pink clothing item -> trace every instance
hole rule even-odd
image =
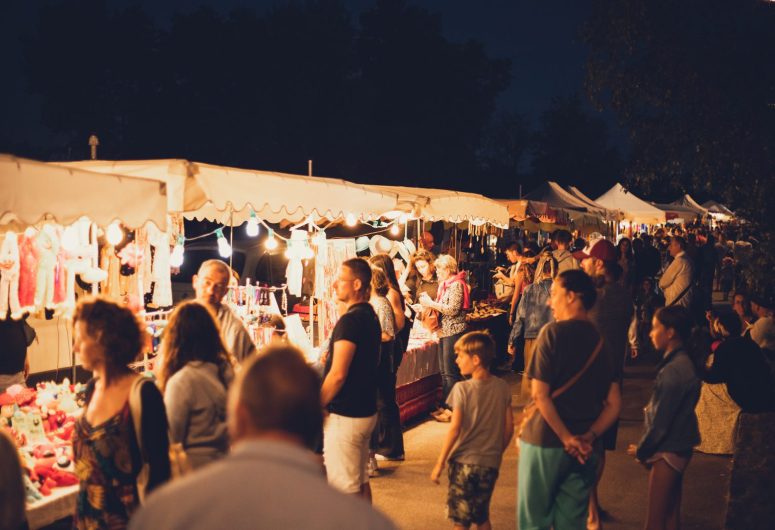
[[[19,278],[19,300],[22,310],[32,310],[35,304],[36,277],[38,264],[38,252],[35,243],[35,238],[21,234],[19,244],[20,263]]]
[[[463,295],[463,310],[471,309],[470,290],[465,280],[465,272],[462,271],[451,277],[439,284],[438,292],[436,301],[440,301],[445,291],[454,283],[458,281],[462,283]]]

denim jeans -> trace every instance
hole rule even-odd
[[[443,407],[450,408],[446,404],[446,400],[454,384],[462,379],[459,369],[455,362],[455,355],[454,346],[457,341],[466,332],[465,331],[446,337],[440,338],[439,351],[439,364],[442,380],[442,388],[443,392],[442,403]]]

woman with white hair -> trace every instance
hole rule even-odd
[[[443,389],[443,397],[441,406],[432,415],[436,420],[448,422],[451,418],[450,407],[446,404],[446,400],[454,384],[462,379],[459,369],[455,362],[454,344],[467,330],[465,311],[470,308],[470,291],[465,279],[465,272],[459,272],[456,260],[448,255],[441,255],[434,261],[438,280],[438,292],[435,302],[425,293],[421,294],[418,301],[424,307],[436,310],[441,314],[441,328],[438,333],[440,339],[439,350],[439,360]]]

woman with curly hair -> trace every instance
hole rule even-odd
[[[129,309],[105,298],[89,297],[78,302],[73,319],[74,338],[73,347],[84,368],[93,372],[94,378],[87,384],[85,408],[74,429],[73,444],[75,470],[80,482],[74,518],[74,528],[124,528],[146,494],[170,478],[168,427],[162,396],[152,381],[132,371],[129,365],[140,356],[147,337],[141,324]],[[132,418],[138,409],[134,404],[140,402],[141,418]],[[135,425],[142,427],[139,437]]]
[[[226,418],[227,390],[234,377],[233,363],[224,346],[218,326],[210,311],[203,305],[193,300],[180,305],[172,312],[168,325],[165,329],[160,349],[163,358],[159,373],[159,381],[169,419],[171,443],[181,443],[193,468],[197,468],[225,455],[228,449],[228,432]]]

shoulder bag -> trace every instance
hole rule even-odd
[[[147,383],[154,384],[150,378],[140,377],[135,380],[130,390],[129,401],[131,415],[137,442],[141,457],[141,468],[136,480],[139,499],[141,504],[145,502],[146,491],[150,475],[150,467],[143,442],[142,429],[142,403],[141,394],[142,386]],[[172,479],[186,475],[192,470],[184,449],[181,443],[169,443],[169,455]]]
[[[603,340],[602,335],[595,348],[581,369],[563,385],[552,392],[551,397],[553,401],[572,387],[593,363],[599,354],[603,346]],[[520,439],[527,424],[535,415],[539,410],[533,399],[524,408],[517,439]]]

